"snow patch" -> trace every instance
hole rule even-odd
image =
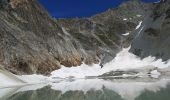
[[[122,19],[125,21],[128,19],[126,18]]]
[[[138,25],[137,24],[136,29],[139,29],[142,24],[142,21],[140,21]]]
[[[153,3],[160,3],[162,1],[160,0],[157,1]],[[163,0],[162,0],[163,2],[165,1]]]
[[[141,17],[143,15],[138,15],[140,14],[136,15],[137,17]]]
[[[63,26],[62,29],[63,33],[69,36],[70,36],[70,32],[69,34]]]
[[[20,86],[33,84],[44,83],[48,83],[50,81],[48,77],[41,75],[24,75],[20,76],[12,74],[8,72],[0,70],[0,88],[9,87]]]
[[[10,77],[13,75],[11,75],[4,71],[4,73],[1,69],[0,72],[0,87],[11,86],[17,85],[21,85],[25,83],[21,81],[18,81],[20,80],[15,77]]]
[[[39,83],[45,83],[49,81],[48,78],[48,77],[42,75],[38,75],[35,74],[31,75],[25,75],[17,76],[17,77],[27,83],[32,83],[30,84]]]
[[[131,33],[128,32],[124,34],[121,35],[126,36],[127,36]]]
[[[95,64],[91,66],[85,65],[87,64],[82,64],[81,66],[77,67],[73,67],[69,68],[62,66],[61,69],[54,71],[50,74],[52,74],[50,77],[51,79],[56,78],[70,78],[68,77],[77,78],[84,78],[88,76],[98,76],[111,71],[121,70],[138,69],[145,67],[148,68],[152,68],[153,66],[161,69],[164,68],[166,68],[170,66],[170,62],[167,63],[162,61],[162,59],[157,59],[156,61],[156,58],[150,56],[141,60],[140,58],[133,54],[128,52],[130,47],[125,49],[124,49],[116,55],[116,56],[112,61],[105,64],[103,68],[102,68],[97,64]]]
[[[162,74],[156,70],[152,70],[154,71],[151,71],[151,77],[156,78],[160,78],[158,77]]]

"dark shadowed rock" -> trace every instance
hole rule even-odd
[[[141,3],[141,2],[135,0],[131,0],[131,1],[126,2],[121,5],[117,8],[113,9],[109,9],[109,10],[103,13],[93,16],[89,18],[80,18],[62,19],[55,20],[64,30],[65,31],[76,40],[79,41],[82,46],[88,54],[97,55],[97,56],[101,61],[101,65],[113,59],[118,52],[124,47],[129,47],[133,38],[133,35],[131,34],[128,36],[123,36],[123,34],[128,33],[132,33],[132,32],[136,27],[140,21],[144,19],[145,14],[145,10],[149,9],[150,7],[149,5]]]
[[[170,42],[169,44],[170,38],[170,1],[168,0],[162,0],[161,3],[157,4],[154,4],[154,9],[147,12],[148,15],[143,22],[141,27],[140,27],[139,31],[136,32],[136,38],[133,40],[132,45],[130,51],[135,54],[143,58],[152,55],[150,56],[154,56],[158,58],[163,58],[161,59],[166,60],[170,59]]]

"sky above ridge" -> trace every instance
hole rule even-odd
[[[82,17],[88,17],[94,15],[98,13],[103,12],[110,8],[114,8],[121,4],[123,2],[128,0],[39,0],[39,1],[44,7],[51,15],[52,16],[56,18],[65,18]],[[161,0],[142,0],[140,1],[147,2],[156,2]]]

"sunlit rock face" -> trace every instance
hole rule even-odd
[[[137,36],[136,37],[133,41],[130,51],[137,55],[142,57],[143,58],[151,55],[156,57],[159,58],[163,58],[161,59],[166,60],[170,59],[170,52],[169,54],[170,48],[169,40],[170,38],[169,34],[170,32],[170,1],[168,0],[162,0],[162,2],[153,6],[155,6],[153,10],[149,11],[148,10],[148,15],[144,21],[143,22],[139,30],[139,31],[136,32]]]
[[[0,31],[0,64],[5,67],[5,69],[17,74],[27,74],[38,73],[47,74],[51,71],[60,68],[60,64],[64,64],[70,66],[75,66],[80,65],[82,61],[81,57],[87,58],[86,57],[86,55],[79,45],[76,49],[74,45],[78,45],[78,43],[64,34],[62,30],[53,19],[51,19],[45,10],[39,5],[38,1],[34,0],[20,0],[20,2],[15,0],[11,0],[11,1],[4,0],[1,4],[2,5],[0,11],[0,26],[1,24]]]

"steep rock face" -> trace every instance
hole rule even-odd
[[[132,0],[127,2],[122,4],[122,5],[115,9],[110,9],[107,11],[103,13],[93,16],[89,18],[78,18],[64,19],[60,19],[56,21],[68,34],[72,36],[81,43],[83,48],[89,53],[93,55],[97,54],[97,55],[101,60],[101,64],[105,63],[113,59],[118,52],[124,47],[128,47],[130,45],[133,38],[132,34],[128,36],[124,36],[123,34],[132,33],[133,29],[134,31],[136,27],[140,21],[144,19],[145,14],[145,10],[150,8],[150,6],[136,0]]]
[[[154,9],[153,10],[148,12],[148,16],[146,18],[143,22],[141,27],[140,28],[136,33],[136,37],[133,41],[130,51],[135,54],[143,58],[152,55],[150,56],[154,56],[158,58],[163,58],[161,59],[166,60],[170,59],[170,52],[169,54],[170,48],[170,42],[169,44],[170,36],[170,1],[168,0],[162,0],[161,3],[157,4],[154,5]]]
[[[113,59],[117,52],[119,52],[122,48],[128,46],[132,39],[132,35],[126,36],[121,35],[128,32],[130,33],[134,30],[139,21],[143,19],[143,16],[145,11],[143,6],[139,2],[135,0],[130,1],[124,4],[117,9],[113,9],[101,14],[94,16],[90,18],[80,19],[65,19],[55,20],[51,18],[48,14],[39,4],[37,0],[1,0],[0,3],[0,65],[6,69],[16,74],[29,74],[36,73],[47,74],[52,71],[58,69],[62,65],[69,67],[73,66],[77,66],[84,62],[87,64],[99,63],[100,59],[102,64]]]
[[[44,10],[38,3],[36,0],[10,0],[10,2],[6,1],[1,2],[2,5],[0,11],[0,64],[5,67],[5,69],[17,74],[21,74],[28,73],[26,74],[37,73],[41,73],[46,74],[51,71],[59,68],[61,64],[69,66],[75,66],[80,65],[82,61],[81,57],[86,57],[86,55],[79,45],[76,49],[75,46],[79,44],[64,34],[61,28],[57,25],[55,21],[52,20]]]

